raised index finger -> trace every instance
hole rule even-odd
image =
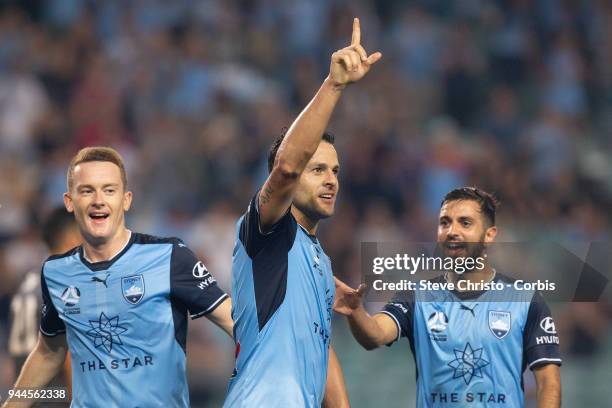
[[[353,27],[351,45],[359,45],[360,43],[360,38],[361,34],[360,29],[360,22],[358,18],[354,18],[353,23]]]

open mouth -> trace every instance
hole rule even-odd
[[[326,201],[332,201],[334,197],[334,194],[328,193],[330,194],[323,194],[318,197]]]
[[[90,219],[97,223],[100,223],[107,219],[110,215],[110,214],[102,212],[90,212],[89,215]]]
[[[466,243],[458,242],[448,242],[444,244],[444,246],[448,254],[457,254],[465,252],[467,248],[467,244]]]
[[[463,249],[467,246],[466,245],[465,243],[455,242],[447,242],[445,245],[446,248],[452,250]]]

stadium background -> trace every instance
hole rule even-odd
[[[341,193],[336,216],[322,225],[320,236],[338,276],[355,285],[359,280],[359,243],[363,241],[433,240],[440,197],[455,186],[474,185],[496,192],[503,204],[498,217],[502,240],[611,240],[612,218],[612,3],[606,0],[420,1],[215,1],[24,0],[0,5],[0,283],[0,395],[15,380],[6,350],[8,303],[25,271],[38,267],[46,255],[38,234],[39,221],[62,198],[68,161],[80,146],[112,145],[124,155],[135,199],[128,225],[137,231],[182,237],[202,257],[225,289],[229,289],[234,223],[266,175],[265,156],[271,142],[308,101],[327,72],[331,52],[349,43],[352,16],[360,16],[367,51],[380,50],[385,57],[362,83],[347,90],[331,122],[341,160]],[[554,305],[565,361],[562,373],[564,406],[606,407],[612,375],[611,306],[603,303]],[[352,339],[343,320],[337,319],[332,340],[343,364],[353,407],[406,407],[414,400],[414,368],[407,341],[391,348],[366,353]],[[220,406],[233,362],[233,346],[219,330],[201,320],[192,324],[188,344],[189,376],[193,406]]]

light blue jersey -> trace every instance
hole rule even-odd
[[[395,297],[382,311],[394,319],[401,337],[408,337],[417,368],[417,407],[494,407],[515,408],[524,407],[522,374],[526,367],[532,369],[545,364],[561,364],[557,333],[549,310],[540,294],[533,291],[515,289],[511,280],[498,274],[494,280],[505,284],[504,291],[468,292],[458,292],[445,290],[412,292],[408,298]],[[435,282],[444,282],[443,278],[435,278]]]
[[[331,317],[335,288],[330,261],[316,238],[300,227],[289,211],[267,235],[260,232],[256,195],[251,202],[247,212],[237,223],[237,237],[233,260],[232,315],[235,323],[234,330],[237,347],[237,360],[234,374],[231,379],[224,407],[231,408],[241,407],[262,408],[320,407],[323,399],[327,373],[328,353],[331,335]]]
[[[80,247],[59,256],[50,257],[43,265],[41,284],[43,293],[43,314],[41,320],[41,332],[46,336],[54,336],[65,332],[72,360],[73,396],[72,407],[189,407],[189,399],[185,368],[187,317],[196,318],[211,312],[227,298],[203,265],[179,239],[164,239],[133,233],[127,245],[119,254],[109,261],[91,263],[86,260]]]

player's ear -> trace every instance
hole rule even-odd
[[[74,212],[74,208],[72,199],[69,193],[67,192],[65,192],[63,196],[63,199],[66,210],[70,213],[72,213]]]
[[[494,241],[497,234],[497,229],[495,225],[488,227],[485,232],[485,243],[489,243]]]
[[[126,213],[130,209],[132,201],[132,193],[131,191],[127,191],[124,193],[123,204],[123,208]]]

